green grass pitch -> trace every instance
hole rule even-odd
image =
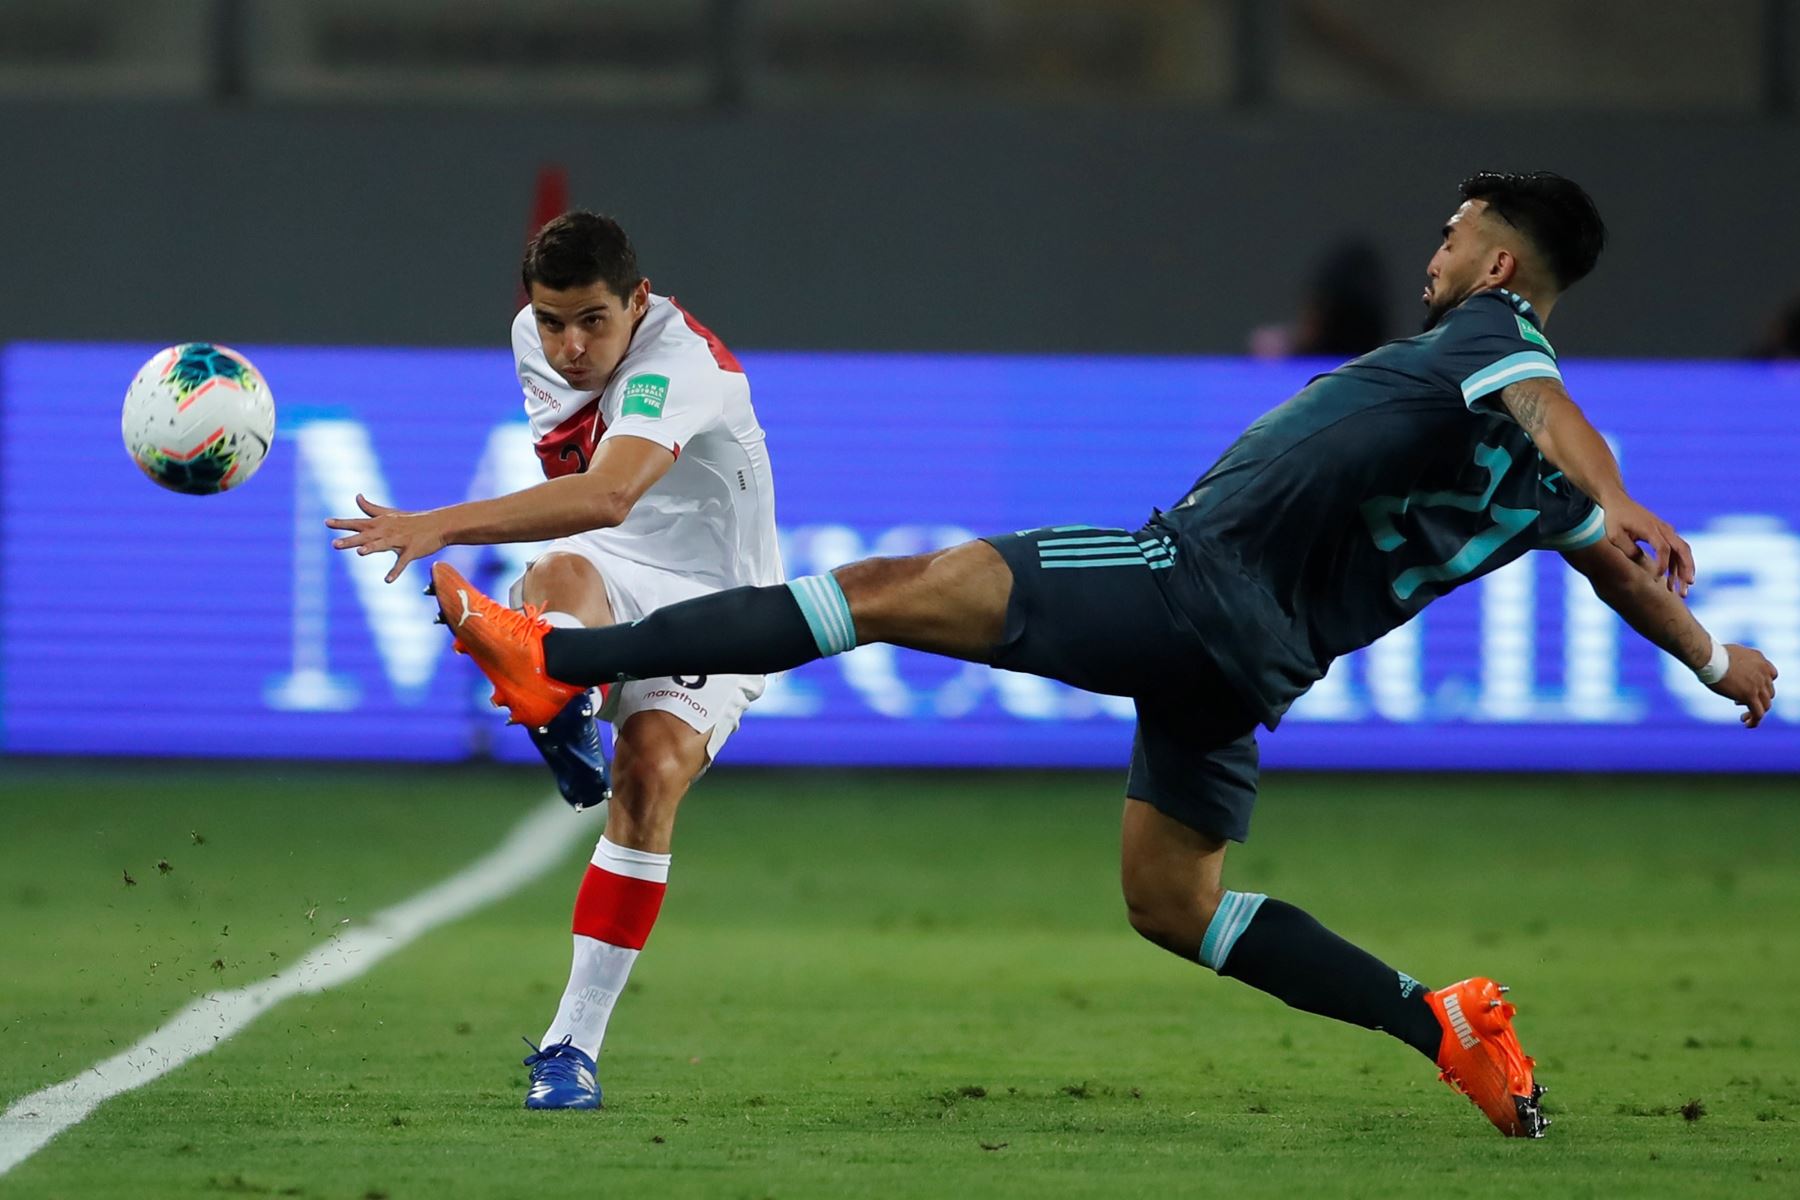
[[[759,773],[722,767],[686,803],[665,914],[615,1016],[602,1068],[604,1113],[524,1113],[520,1036],[541,1033],[565,979],[568,910],[590,836],[562,870],[461,922],[433,932],[342,989],[286,1001],[211,1053],[102,1107],[0,1181],[0,1197],[917,1196],[1789,1196],[1800,1194],[1800,791],[1791,779],[1623,779],[1277,776],[1268,780],[1250,845],[1232,850],[1227,884],[1284,897],[1428,984],[1484,972],[1512,985],[1555,1125],[1542,1143],[1503,1140],[1413,1052],[1383,1036],[1308,1016],[1148,946],[1125,925],[1115,877],[1119,774]],[[0,770],[0,1103],[73,1075],[145,1035],[196,994],[270,975],[338,927],[415,892],[478,856],[549,790],[539,771],[12,763]]]

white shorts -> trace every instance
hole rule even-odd
[[[709,764],[738,725],[745,710],[766,689],[765,675],[705,675],[636,680],[612,686],[599,715],[617,730],[636,712],[669,711],[699,733],[708,734],[707,752]],[[633,622],[664,606],[718,591],[715,587],[663,569],[621,558],[595,545],[588,535],[580,534],[552,541],[542,556],[560,553],[575,554],[594,566],[602,578],[616,622]],[[518,606],[523,581],[513,584],[511,602]]]

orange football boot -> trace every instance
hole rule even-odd
[[[1471,1099],[1505,1136],[1541,1138],[1551,1121],[1541,1113],[1539,1101],[1546,1089],[1533,1080],[1534,1060],[1524,1054],[1511,1024],[1517,1008],[1502,997],[1510,989],[1478,976],[1429,993],[1426,999],[1445,1031],[1437,1058],[1441,1079]]]
[[[508,709],[513,722],[535,728],[546,726],[573,700],[588,689],[549,678],[544,667],[543,638],[553,628],[540,618],[541,609],[528,605],[521,611],[504,606],[479,591],[447,563],[439,561],[432,566],[432,591],[440,610],[440,621],[453,631],[455,651],[467,654],[494,685],[492,704]]]

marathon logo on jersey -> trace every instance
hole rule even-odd
[[[623,388],[621,416],[637,415],[655,419],[662,416],[669,389],[669,380],[667,376],[646,373],[630,377]]]
[[[533,397],[553,411],[560,411],[561,407],[560,401],[542,386],[528,376],[522,376],[524,386]]]
[[[1523,338],[1540,346],[1554,358],[1556,352],[1543,333],[1534,326],[1522,315],[1516,315],[1516,320]]]
[[[643,701],[668,700],[679,703],[690,709],[702,719],[710,717],[710,711],[706,706],[687,692],[684,684],[683,688],[658,688],[645,693],[643,697]],[[680,684],[682,680],[678,678],[674,681]]]

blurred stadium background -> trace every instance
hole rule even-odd
[[[0,1160],[35,1119],[14,1103],[133,1044],[197,996],[250,984],[480,855],[550,790],[408,586],[382,587],[380,563],[332,556],[317,523],[362,490],[415,508],[525,486],[534,474],[505,341],[524,236],[565,202],[617,215],[650,275],[742,353],[769,438],[791,571],[1068,519],[1124,523],[1176,497],[1246,423],[1331,360],[1414,328],[1419,280],[1460,178],[1477,168],[1562,170],[1594,193],[1613,235],[1601,267],[1555,314],[1564,371],[1643,497],[1694,541],[1703,577],[1691,600],[1709,628],[1800,663],[1800,221],[1800,2],[1539,0],[1457,7],[1415,0],[460,0],[0,0],[0,773]],[[1800,732],[1784,699],[1754,735],[1546,561],[1504,569],[1339,668],[1263,746],[1271,778],[1238,885],[1283,890],[1424,978],[1510,971],[1562,1101],[1555,1143],[1518,1155],[1398,1052],[1236,991],[1133,943],[1109,875],[1130,708],[1055,686],[871,648],[791,674],[754,710],[684,814],[668,915],[620,1010],[603,1068],[612,1108],[599,1125],[524,1123],[509,1039],[538,1029],[564,975],[566,905],[597,824],[570,819],[565,865],[332,992],[289,1000],[220,1049],[101,1109],[0,1179],[0,1195],[505,1195],[532,1191],[531,1161],[660,1194],[1111,1194],[1214,1177],[1242,1194],[1409,1194],[1453,1185],[1564,1194],[1791,1194],[1800,1189],[1800,1056],[1794,1051]],[[277,396],[277,451],[244,491],[200,502],[152,489],[117,445],[117,404],[134,369],[158,345],[204,337],[247,350]],[[460,556],[493,580],[518,571],[530,548]],[[1471,861],[1495,878],[1468,910],[1427,899],[1466,886]]]

